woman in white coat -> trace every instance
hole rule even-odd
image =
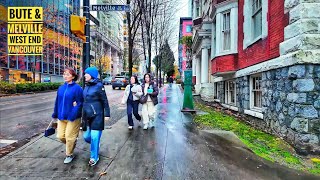
[[[126,87],[123,98],[122,99],[122,104],[127,104],[127,110],[128,122],[129,126],[128,129],[133,129],[134,123],[133,124],[132,112],[138,121],[141,121],[141,117],[138,113],[139,105],[139,100],[140,98],[143,94],[141,86],[139,84],[137,76],[133,75],[130,80],[130,84]]]

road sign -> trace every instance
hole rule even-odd
[[[130,6],[128,5],[92,5],[91,7],[91,11],[126,11],[126,12],[130,11]]]

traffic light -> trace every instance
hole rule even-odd
[[[85,32],[85,28],[86,18],[83,18],[79,16],[73,15],[71,15],[70,18],[70,28],[71,32],[84,41],[86,41]]]

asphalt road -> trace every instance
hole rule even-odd
[[[48,92],[44,93],[41,93],[17,96],[0,98],[0,149],[14,142],[19,141],[23,141],[32,137],[44,131],[44,130],[48,125],[51,120],[51,115],[53,111],[55,96],[56,98],[56,92]],[[111,110],[111,117],[108,123],[106,123],[106,126],[110,126],[126,115],[125,106],[120,105],[121,99],[124,92],[123,90],[112,90],[110,85],[106,87],[106,91],[110,106]]]

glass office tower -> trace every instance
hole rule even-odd
[[[70,14],[79,15],[80,13],[80,0],[0,0],[0,8],[1,12],[4,12],[4,15],[0,14],[0,73],[0,80],[5,81],[9,81],[10,83],[39,82],[59,82],[63,81],[62,77],[63,71],[65,67],[73,67],[79,75],[81,71],[82,51],[82,40],[74,36],[70,31]],[[23,7],[24,6],[39,6],[43,7],[44,18],[43,41],[43,55],[41,56],[7,55],[7,13],[7,6]]]

